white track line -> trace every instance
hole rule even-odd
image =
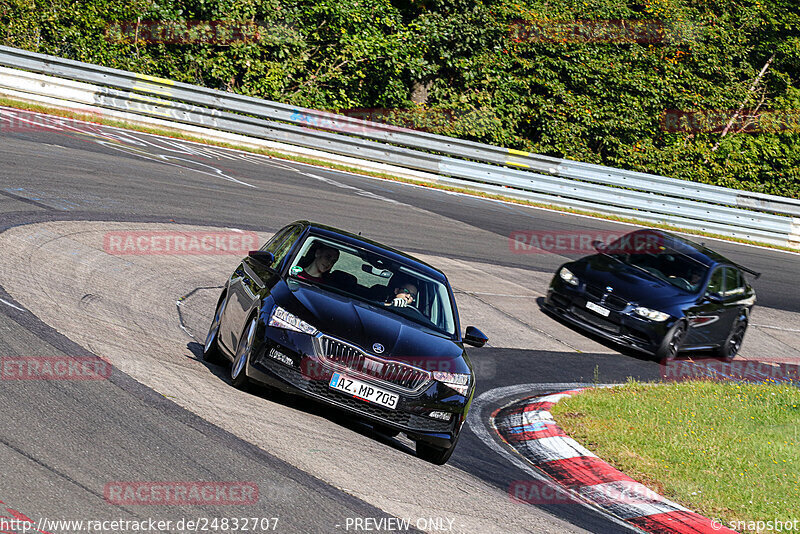
[[[24,309],[17,306],[5,300],[0,298],[0,303],[4,304],[10,307],[20,311],[25,311]]]

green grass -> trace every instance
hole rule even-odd
[[[479,197],[585,216],[619,222],[628,223],[700,236],[794,252],[798,252],[797,248],[788,247],[690,229],[681,228],[673,225],[648,222],[628,217],[613,216],[600,213],[557,206],[478,191],[467,188],[457,187],[415,180],[383,173],[369,171],[349,166],[267,149],[256,149],[251,147],[210,140],[202,137],[184,133],[177,129],[149,127],[125,121],[105,118],[100,115],[74,112],[55,107],[37,104],[0,96],[0,105],[75,119],[147,133],[195,142],[208,145],[234,149],[351,173],[441,190],[461,193]]]
[[[727,521],[763,521],[796,519],[800,506],[800,389],[790,385],[718,383],[706,381],[648,385],[631,382],[621,387],[593,389],[560,402],[552,409],[555,419],[567,433],[615,467],[667,497],[706,516]]]

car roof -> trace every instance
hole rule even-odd
[[[703,245],[677,235],[665,231],[653,229],[643,229],[636,232],[644,232],[657,235],[664,240],[665,244],[693,259],[710,267],[720,264],[730,265],[740,267],[739,265],[722,255],[710,249]]]
[[[301,225],[314,235],[336,239],[345,243],[361,247],[372,252],[385,256],[391,260],[407,265],[434,279],[447,283],[447,279],[443,272],[436,268],[408,254],[388,246],[361,236],[333,227],[304,220],[291,223]]]

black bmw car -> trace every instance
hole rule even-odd
[[[659,360],[672,360],[681,351],[711,350],[714,356],[730,361],[740,349],[756,299],[755,292],[745,279],[743,271],[758,278],[759,274],[737,264],[701,245],[670,233],[654,230],[639,230],[626,235],[605,247],[600,241],[593,244],[599,253],[563,265],[557,271],[549,287],[544,307],[569,322],[617,343],[652,354]]]
[[[416,442],[417,456],[437,464],[445,464],[454,450],[474,393],[475,379],[464,345],[483,346],[488,339],[475,327],[468,327],[462,338],[453,290],[442,272],[406,254],[344,231],[300,220],[281,229],[261,250],[249,252],[224,285],[203,351],[207,362],[231,361],[231,382],[238,388],[250,381],[313,398],[362,418],[384,434],[395,435],[402,432]]]

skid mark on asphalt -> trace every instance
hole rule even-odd
[[[8,188],[7,189],[0,191],[0,195],[2,195],[17,201],[25,203],[47,210],[52,210],[55,209],[51,206],[43,203],[39,201],[41,199],[33,199],[11,192],[15,190]]]
[[[272,161],[267,157],[254,157],[255,155],[229,149],[218,149],[187,141],[183,142],[152,134],[136,133],[118,128],[26,111],[0,107],[0,123],[7,123],[9,131],[48,131],[95,144],[139,158],[176,167],[221,179],[252,188],[257,186],[235,178],[214,162],[222,159],[231,160],[241,160],[268,165]]]
[[[124,203],[111,199],[106,199],[84,192],[73,191],[61,192],[56,189],[48,190],[31,190],[18,187],[16,188],[6,188],[0,192],[3,196],[49,210],[69,211],[81,208],[91,208],[112,209],[119,208]]]
[[[180,327],[191,339],[197,339],[195,335],[188,329],[184,320],[184,315],[181,308],[186,300],[199,291],[210,290],[221,290],[224,286],[219,285],[217,286],[212,286],[198,287],[180,297],[176,302],[176,306]]]
[[[144,159],[180,168],[214,177],[218,177],[231,182],[253,188],[257,187],[228,175],[223,171],[213,166],[188,159],[174,156],[152,154],[144,150],[107,141],[97,141],[97,144],[104,146],[111,149]],[[199,169],[193,166],[202,167]]]

